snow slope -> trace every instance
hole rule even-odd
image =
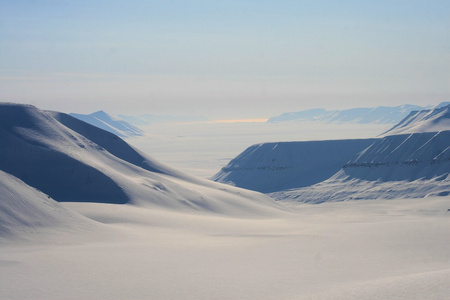
[[[430,132],[435,132],[445,130],[450,130],[450,104],[447,105],[428,110],[413,111],[406,117],[392,128],[386,132],[382,134],[382,136],[403,134],[407,133]]]
[[[58,121],[65,126],[87,138],[115,156],[132,164],[150,171],[184,177],[181,173],[150,158],[136,149],[114,134],[66,114],[58,112],[52,112],[48,111],[47,114],[49,114]]]
[[[330,111],[323,109],[314,109],[296,112],[285,113],[275,117],[270,118],[267,122],[272,123],[290,121],[321,121],[329,123],[354,123],[361,124],[378,123],[383,124],[388,123],[397,123],[412,111],[424,109],[424,107],[406,104],[404,105],[393,107],[387,107],[381,106],[373,108],[356,108],[345,110],[336,110]]]
[[[269,213],[279,206],[269,198],[256,193],[226,186],[184,174],[170,169],[141,154],[116,137],[97,128],[80,124],[67,115],[44,112],[32,106],[5,103],[0,105],[0,138],[3,142],[0,146],[0,169],[15,176],[59,201],[119,203],[130,203],[163,207],[179,210],[196,211],[207,211],[228,214],[260,214]],[[59,122],[53,116],[64,121]],[[68,124],[72,129],[62,124]]]
[[[240,187],[266,193],[312,185],[327,179],[333,175],[357,153],[372,144],[375,139],[357,139],[355,140],[341,140],[294,142],[287,142],[256,144],[248,148],[234,159],[212,178],[216,181],[226,183]]]
[[[329,179],[315,185],[305,188],[282,191],[272,194],[273,197],[280,200],[319,203],[327,201],[340,201],[354,199],[365,199],[420,198],[432,195],[445,196],[450,195],[450,131],[443,131],[389,136],[377,140],[370,146],[350,160],[342,169]]]
[[[369,147],[357,155],[344,166],[344,172],[352,177],[369,180],[394,181],[424,179],[430,179],[436,177],[441,177],[445,178],[450,173],[450,131],[435,132],[417,133],[389,136],[379,139]]]
[[[130,124],[123,120],[118,119],[111,116],[103,111],[98,111],[91,114],[82,114],[70,113],[70,115],[76,118],[100,128],[110,132],[121,137],[140,136],[144,133],[142,130]]]
[[[24,154],[33,156],[35,160],[27,160],[42,168],[60,168],[62,177],[71,168],[65,164],[69,158],[77,165],[85,165],[94,168],[122,188],[129,200],[125,205],[78,202],[57,203],[20,180],[0,171],[0,227],[6,238],[0,236],[0,299],[286,299],[344,299],[349,300],[374,299],[447,299],[450,292],[450,236],[447,231],[450,225],[448,197],[431,197],[426,199],[355,201],[314,205],[294,203],[289,214],[274,208],[279,207],[263,195],[198,179],[162,166],[103,131],[61,114],[43,112],[31,106],[0,104],[0,164],[4,165],[6,153],[10,159],[16,154],[15,166],[18,173],[26,166]],[[31,232],[34,238],[25,242],[7,236]],[[142,159],[147,160],[156,172],[141,168]],[[50,151],[53,155],[46,158],[45,151]],[[83,188],[79,181],[73,185]],[[79,230],[83,226],[89,230]]]
[[[419,198],[431,195],[448,195],[450,191],[450,121],[449,104],[442,103],[432,110],[425,110],[412,113],[382,137],[377,139],[309,142],[275,143],[259,144],[249,148],[233,160],[213,178],[218,181],[271,194],[273,198],[280,200],[320,203],[327,201],[339,201],[353,199],[398,198]],[[407,134],[391,134],[399,132],[416,132]]]
[[[22,181],[0,170],[0,237],[8,237],[31,232],[35,229],[40,228],[54,229],[75,230],[76,228],[92,226],[94,222],[70,210],[65,208],[45,194],[29,186]]]

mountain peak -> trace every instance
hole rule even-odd
[[[71,113],[70,115],[78,119],[102,129],[110,132],[118,136],[123,137],[140,136],[144,133],[142,130],[130,124],[123,120],[113,117],[104,111],[100,110],[93,113],[87,115]]]

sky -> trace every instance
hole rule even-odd
[[[39,0],[0,0],[0,101],[27,103],[43,108],[66,112],[89,113],[101,109],[114,114],[143,114],[201,115],[215,119],[267,118],[281,113],[319,107],[333,109],[409,104],[428,105],[450,100],[450,0],[424,0],[314,0],[279,1],[253,0],[196,0],[172,1],[102,0],[93,1]]]

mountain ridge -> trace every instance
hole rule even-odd
[[[380,135],[381,136],[404,134],[408,133],[429,132],[435,132],[443,130],[450,130],[450,103],[445,102],[440,105],[432,109],[423,110],[417,111],[413,111],[407,116],[397,124],[387,131]],[[441,105],[446,104],[448,105]]]
[[[274,123],[290,121],[321,121],[327,123],[349,123],[366,124],[373,123],[386,124],[397,123],[412,111],[425,109],[430,107],[425,107],[414,105],[407,104],[393,107],[382,106],[371,108],[355,108],[343,110],[333,110],[329,111],[321,108],[312,109],[295,112],[284,113],[278,116],[272,117],[268,119],[267,123]]]
[[[153,206],[181,211],[201,211],[221,214],[240,215],[270,214],[283,208],[264,195],[227,186],[192,176],[167,167],[140,153],[123,141],[116,143],[120,138],[88,124],[84,125],[69,115],[59,113],[42,111],[33,106],[1,103],[0,108],[0,139],[5,142],[0,145],[0,170],[17,177],[25,183],[43,192],[58,201],[89,202]]]
[[[90,114],[84,114],[70,113],[71,116],[90,124],[112,133],[120,137],[126,137],[139,136],[143,135],[143,131],[136,127],[123,120],[114,117],[101,110]]]
[[[299,149],[294,150],[293,144],[283,144],[287,147],[291,145],[291,162],[298,161],[298,168],[303,170],[296,174],[299,181],[296,186],[287,186],[282,184],[293,180],[291,171],[280,169],[271,171],[271,181],[279,183],[269,189],[264,184],[271,185],[263,180],[268,176],[266,170],[258,170],[258,166],[270,152],[258,153],[252,150],[255,146],[250,147],[234,159],[216,175],[213,179],[226,183],[228,179],[232,184],[268,193],[277,200],[319,203],[326,201],[342,201],[352,199],[374,199],[379,197],[392,198],[415,197],[425,197],[429,195],[448,195],[450,191],[450,116],[450,105],[441,104],[432,109],[413,112],[380,138],[371,139],[365,147],[357,151],[349,147],[342,149],[337,149],[331,140],[325,141],[308,153]],[[326,174],[330,177],[312,182],[317,173]],[[322,163],[329,157],[339,166],[333,166]],[[400,132],[409,130],[418,132],[396,134],[388,134],[392,132]],[[254,182],[263,182],[262,186],[248,183],[249,178]],[[272,159],[275,161],[286,156],[275,155]],[[439,131],[429,131],[438,127]],[[254,166],[246,170],[244,166]],[[263,149],[264,143],[258,147]],[[309,144],[299,144],[303,147]]]

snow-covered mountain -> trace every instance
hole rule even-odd
[[[395,135],[408,133],[431,132],[435,132],[445,130],[450,130],[450,103],[442,103],[448,105],[441,105],[433,109],[416,111],[413,111],[406,117],[392,128],[383,134],[383,136],[391,135]]]
[[[0,170],[14,176],[58,201],[120,203],[131,203],[139,205],[164,207],[177,210],[196,210],[227,214],[242,215],[268,213],[279,206],[269,198],[260,194],[231,187],[194,177],[169,168],[136,150],[114,135],[62,113],[44,112],[33,106],[7,103],[1,103],[0,108]]]
[[[450,193],[450,147],[449,106],[440,105],[436,108],[412,113],[392,129],[389,133],[410,132],[416,133],[389,135],[375,139],[311,142],[271,143],[252,146],[234,159],[213,178],[218,181],[267,193],[272,192],[271,196],[280,200],[310,202],[339,201],[351,199],[395,198],[410,197],[424,197],[428,195],[446,195]]]
[[[105,112],[103,111],[98,111],[91,114],[82,114],[70,113],[71,116],[90,124],[110,132],[116,135],[121,137],[140,136],[144,133],[142,130],[134,126],[123,120],[113,117]]]
[[[313,186],[274,193],[272,196],[280,200],[318,203],[328,201],[340,201],[353,199],[402,198],[419,198],[431,195],[446,196],[450,194],[450,131],[419,133],[389,136],[379,139],[344,165],[342,169],[329,179]]]
[[[328,123],[351,123],[366,124],[371,123],[390,124],[394,124],[398,122],[408,115],[412,111],[425,109],[424,107],[406,104],[404,105],[393,107],[389,107],[381,106],[373,108],[358,108],[343,110],[333,110],[331,111],[323,109],[313,109],[295,112],[284,113],[278,116],[270,118],[267,122],[272,123],[291,121],[320,121]]]
[[[226,183],[240,187],[266,193],[312,185],[327,179],[333,175],[357,153],[361,151],[373,143],[374,139],[359,139],[354,140],[341,140],[319,141],[267,143],[254,145],[248,148],[234,159],[212,178],[216,181]]]
[[[377,140],[371,145],[355,156],[348,163],[343,166],[343,171],[350,177],[368,180],[395,181],[400,181],[404,180],[411,181],[419,179],[430,179],[435,177],[448,176],[450,171],[450,131],[443,131],[439,132],[414,133],[410,134],[388,136]]]

